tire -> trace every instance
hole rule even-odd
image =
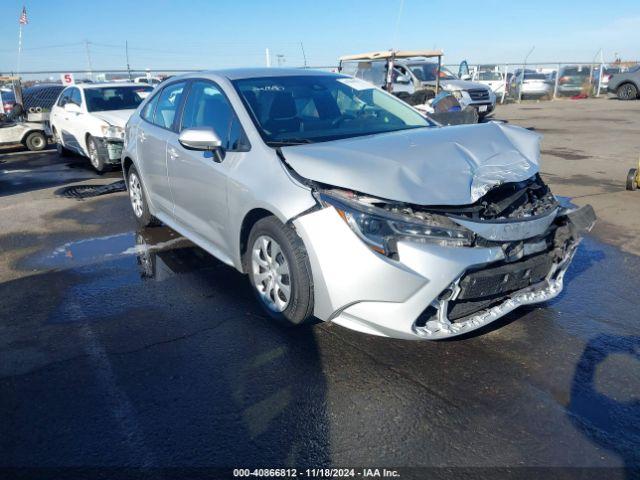
[[[244,267],[249,276],[253,290],[260,304],[270,317],[283,324],[300,325],[311,322],[313,318],[314,296],[312,272],[305,246],[292,227],[282,224],[274,215],[258,220],[251,230],[244,259]]]
[[[160,223],[150,212],[143,185],[140,176],[135,167],[132,165],[127,172],[127,186],[130,201],[134,215],[139,226],[143,227],[155,226]]]
[[[104,158],[104,153],[93,136],[89,135],[87,138],[87,151],[89,155],[89,159],[92,166],[98,174],[103,174],[108,168]]]
[[[617,87],[616,92],[617,97],[621,100],[634,100],[638,97],[638,92],[637,88],[634,84],[630,83],[625,83]]]
[[[47,145],[47,140],[45,136],[42,132],[37,131],[35,132],[31,132],[26,138],[24,143],[27,148],[31,151],[41,151],[45,149]]]
[[[626,185],[626,189],[632,191],[637,189],[639,185],[638,184],[638,173],[639,173],[637,169],[630,169],[627,176]]]
[[[56,148],[57,152],[60,157],[67,157],[71,156],[72,152],[70,150],[63,146],[62,141],[58,134],[56,129],[54,127],[53,129],[54,139],[56,143]]]

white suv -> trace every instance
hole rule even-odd
[[[62,91],[52,109],[50,117],[51,128],[57,143],[59,155],[64,155],[71,150],[90,159],[92,166],[101,174],[112,164],[119,164],[123,142],[124,126],[131,115],[142,101],[154,88],[147,85],[115,83],[113,84],[84,84],[71,86]]]

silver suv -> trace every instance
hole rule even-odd
[[[520,128],[497,123],[452,127],[438,127],[402,101],[362,80],[341,75],[305,70],[255,69],[199,73],[173,78],[148,97],[127,123],[122,163],[135,217],[142,226],[163,222],[227,264],[248,275],[258,300],[273,318],[297,324],[316,318],[370,334],[409,339],[433,339],[458,335],[479,328],[521,305],[546,301],[561,292],[564,274],[578,245],[580,229],[589,228],[594,220],[592,208],[572,209],[560,206],[538,175],[539,135]]]

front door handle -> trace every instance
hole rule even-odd
[[[168,152],[168,154],[171,160],[175,160],[176,159],[180,156],[178,152],[175,148],[171,147],[169,147]]]

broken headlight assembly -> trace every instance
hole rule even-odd
[[[314,194],[323,207],[333,207],[356,235],[372,249],[377,252],[391,257],[396,251],[396,243],[400,240],[432,244],[449,247],[463,247],[472,245],[475,235],[469,230],[456,224],[444,216],[431,214],[425,215],[421,218],[410,216],[394,210],[375,206],[369,197],[359,199],[355,196],[348,196],[348,192],[343,193],[321,191]]]
[[[121,127],[109,125],[105,125],[101,127],[102,133],[104,138],[108,140],[115,140],[124,141],[124,129]]]

